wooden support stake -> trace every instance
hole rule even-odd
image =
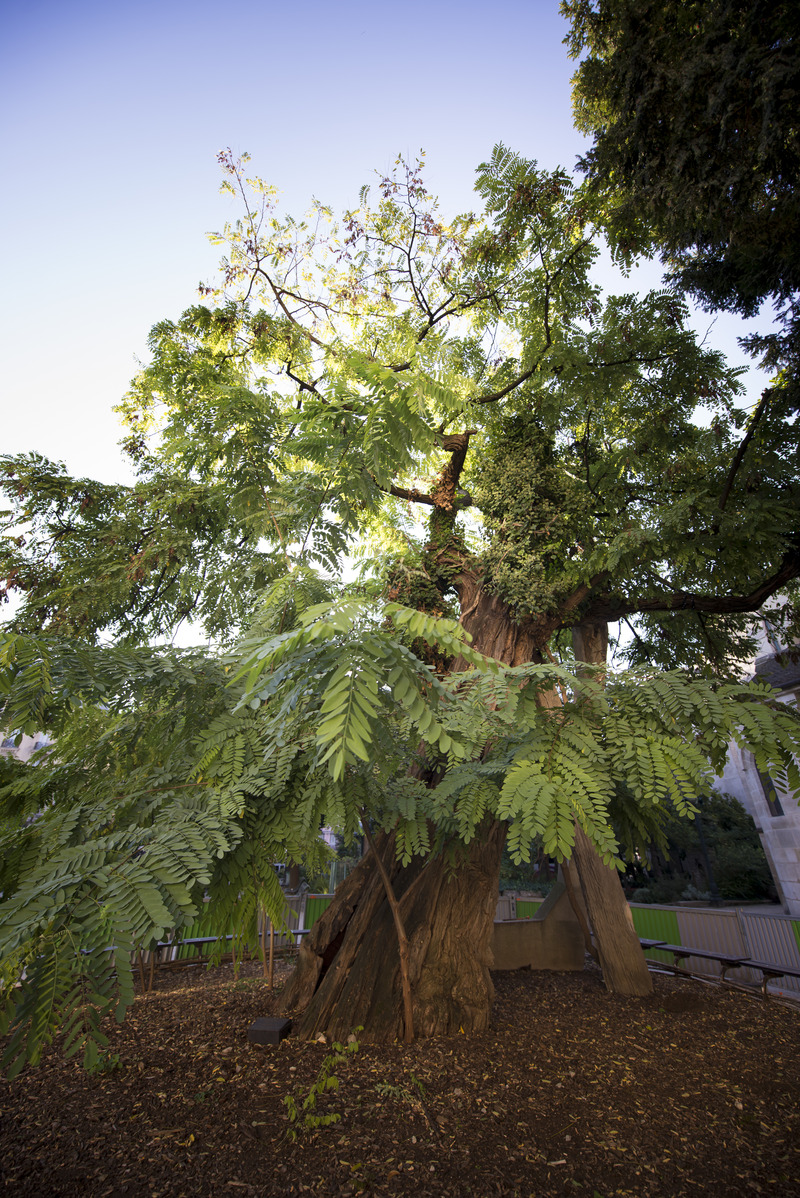
[[[269,957],[269,965],[268,982],[269,990],[272,991],[274,984],[274,924],[270,918],[270,934]]]
[[[365,814],[361,812],[361,821],[367,842],[374,855],[392,913],[398,940],[399,958],[404,1010],[404,1041],[410,1044],[414,1039],[413,1010],[409,970],[409,957],[408,942],[398,903],[392,887],[390,879],[381,856],[376,852]]]
[[[262,975],[265,979],[268,975],[267,969],[266,946],[266,909],[262,907],[261,916],[261,925],[259,941],[260,954],[262,963]]]

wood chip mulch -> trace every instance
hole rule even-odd
[[[287,1136],[286,1094],[303,1103],[331,1047],[288,1040],[273,1048],[250,1045],[246,1030],[255,1018],[273,1013],[274,1001],[253,962],[235,980],[230,966],[159,975],[153,993],[138,998],[127,1022],[112,1034],[118,1067],[92,1077],[51,1050],[41,1066],[0,1085],[0,1179],[9,1194],[91,1198],[209,1198],[272,1195],[509,1195],[663,1198],[699,1194],[800,1196],[800,1007],[686,979],[655,974],[655,996],[643,1001],[607,995],[595,967],[578,974],[498,973],[493,1027],[483,1035],[379,1047],[366,1042],[335,1071],[339,1084],[320,1100],[316,1113],[341,1116],[326,1127],[301,1127],[294,1143]]]

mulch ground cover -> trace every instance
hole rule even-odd
[[[91,1077],[52,1050],[41,1066],[0,1085],[0,1180],[13,1195],[178,1198],[260,1195],[519,1195],[654,1196],[771,1194],[783,1198],[800,1192],[800,1007],[682,978],[655,974],[655,995],[643,1001],[608,995],[594,966],[580,974],[498,973],[492,1029],[482,1035],[386,1046],[364,1043],[331,1071],[339,1081],[318,1100],[314,1114],[339,1116],[323,1127],[289,1122],[284,1098],[290,1094],[301,1108],[332,1046],[286,1040],[274,1048],[250,1045],[246,1032],[254,1018],[274,1013],[274,1001],[253,962],[235,980],[230,966],[160,974],[153,993],[138,997],[129,1020],[112,1035],[117,1067]]]

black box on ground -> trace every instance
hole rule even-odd
[[[248,1029],[248,1038],[251,1043],[276,1045],[289,1034],[292,1025],[289,1019],[263,1017],[255,1020]]]

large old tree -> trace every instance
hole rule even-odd
[[[97,1044],[95,1012],[112,1001],[131,947],[191,918],[204,888],[244,923],[276,898],[269,860],[311,846],[323,819],[372,845],[308,940],[287,996],[304,1035],[362,1025],[374,1036],[444,1033],[486,1027],[491,996],[489,944],[503,841],[521,858],[536,840],[565,863],[610,988],[643,993],[650,983],[615,872],[621,849],[706,788],[732,734],[790,782],[796,728],[723,678],[750,647],[754,613],[779,594],[774,620],[789,619],[800,565],[797,458],[782,451],[792,423],[776,417],[750,430],[734,373],[687,328],[685,307],[670,293],[604,296],[592,280],[604,219],[588,192],[499,147],[476,176],[481,212],[444,221],[416,169],[402,164],[337,225],[319,204],[302,223],[279,218],[272,193],[226,153],[220,161],[243,215],[218,238],[228,246],[220,288],[204,288],[204,303],[153,329],[151,360],[122,405],[138,479],[132,487],[102,487],[33,456],[3,462],[12,531],[3,573],[20,599],[4,648],[7,728],[52,727],[59,750],[35,770],[14,771],[3,792],[6,812],[19,822],[3,843],[7,977],[26,959],[29,979],[13,1005],[14,1053],[32,1056],[61,1012],[75,1043]],[[228,655],[136,648],[196,619]],[[616,676],[605,669],[611,624],[618,656],[637,668]],[[337,582],[345,553],[360,555],[362,575]],[[114,941],[117,974],[102,949]]]

